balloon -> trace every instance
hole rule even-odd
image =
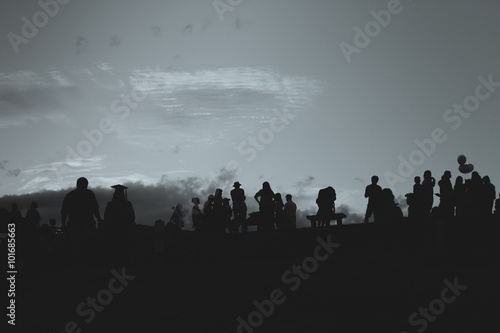
[[[473,171],[474,169],[474,165],[472,164],[467,164],[467,173],[469,173]]]
[[[464,165],[465,164],[467,160],[465,156],[463,155],[459,155],[457,159],[457,160],[460,165]]]
[[[463,164],[459,166],[459,170],[460,172],[465,174],[466,172],[467,174],[467,165]]]

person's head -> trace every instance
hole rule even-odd
[[[476,181],[482,181],[482,179],[477,171],[473,171],[475,172],[472,172],[471,176],[471,180]]]
[[[200,204],[200,199],[197,197],[193,197],[195,198],[192,198],[191,202],[196,205]]]
[[[215,190],[215,196],[222,196],[222,191],[223,193],[222,189],[218,188]]]
[[[269,190],[270,192],[271,188],[269,182],[265,181],[267,182],[265,182],[262,184],[262,188],[265,190]]]
[[[430,170],[426,170],[423,175],[423,178],[426,179],[431,179],[432,175],[431,171]]]
[[[462,185],[463,183],[463,177],[461,176],[457,176],[456,179],[455,185]]]
[[[183,208],[182,204],[178,203],[175,207],[175,211],[180,212],[182,212],[182,208]]]
[[[233,187],[238,188],[240,188],[241,184],[239,182],[235,182],[233,185]]]
[[[489,176],[484,176],[483,179],[483,183],[486,184],[490,184],[491,182]]]
[[[214,201],[215,197],[213,194],[211,194],[208,196],[208,200],[209,202]]]
[[[112,199],[114,201],[125,201],[126,199],[125,191],[128,189],[127,187],[119,184],[118,185],[110,186],[115,190]]]
[[[375,175],[371,177],[372,184],[377,184],[379,180],[379,177]]]
[[[414,180],[415,184],[420,184],[421,180],[422,179],[418,176],[414,177]]]
[[[87,189],[88,185],[88,180],[84,177],[79,177],[77,181],[77,189]]]
[[[293,200],[292,199],[292,195],[291,194],[287,194],[286,196],[286,200],[289,201]]]
[[[446,179],[451,179],[452,176],[450,171],[448,170],[446,170],[443,175],[443,178]]]
[[[223,198],[222,201],[223,205],[229,205],[230,199],[228,198]]]

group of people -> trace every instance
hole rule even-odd
[[[471,179],[464,180],[462,176],[457,176],[453,186],[451,180],[452,176],[450,171],[445,171],[437,183],[439,191],[435,193],[436,181],[430,170],[426,170],[423,175],[423,179],[417,175],[414,179],[413,192],[406,194],[408,209],[408,217],[412,220],[427,219],[431,214],[443,220],[450,220],[455,217],[460,220],[475,217],[481,219],[489,218],[493,213],[500,214],[500,199],[496,199],[496,191],[488,176],[481,177],[475,170],[471,175]],[[394,196],[390,189],[382,189],[378,184],[379,177],[373,175],[371,184],[366,187],[365,196],[368,201],[364,222],[367,223],[373,214],[375,222],[402,219],[402,211],[394,201]],[[434,207],[434,196],[439,197],[439,204]]]
[[[210,194],[203,206],[203,211],[199,206],[201,201],[196,197],[192,198],[192,217],[193,227],[196,231],[200,231],[208,233],[225,233],[227,229],[229,233],[239,233],[248,231],[246,198],[244,190],[239,182],[235,182],[230,193],[231,199],[222,197],[223,192],[221,188],[216,189],[214,194]],[[254,197],[259,205],[258,231],[266,231],[278,229],[292,229],[296,228],[296,214],[297,206],[292,200],[292,195],[286,195],[286,203],[284,203],[280,193],[274,193],[271,188],[269,182],[264,182],[262,189],[257,192]],[[177,221],[184,216],[182,213],[174,211],[172,219]],[[229,202],[232,201],[232,208]],[[184,222],[178,225],[183,226]]]

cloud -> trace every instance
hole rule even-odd
[[[7,175],[10,176],[17,177],[21,172],[21,170],[19,169],[11,169],[5,166],[10,162],[6,160],[2,160],[4,161],[0,161],[0,170],[2,170],[6,171]]]

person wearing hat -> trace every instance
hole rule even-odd
[[[104,215],[104,220],[103,231],[106,243],[110,247],[108,252],[111,256],[112,260],[117,260],[122,261],[129,258],[133,245],[133,241],[135,226],[135,213],[132,204],[128,200],[126,191],[128,188],[120,184],[111,187],[115,190],[111,201],[107,204]]]
[[[246,232],[247,230],[246,222],[247,208],[245,201],[246,198],[244,190],[241,187],[241,185],[238,181],[233,184],[234,189],[230,191],[231,199],[233,202],[233,209],[234,221],[237,230],[241,224],[242,228],[242,232]]]

